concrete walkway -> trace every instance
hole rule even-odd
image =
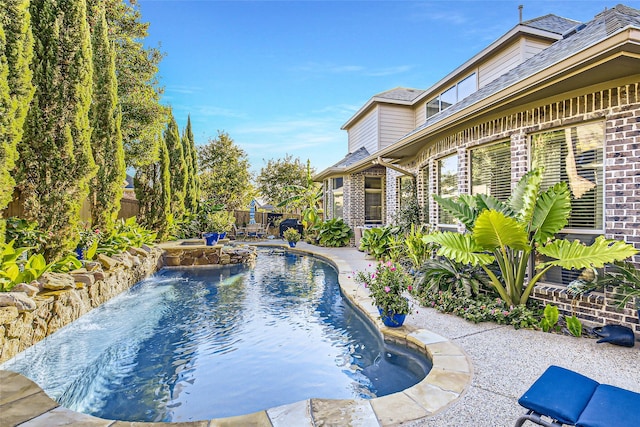
[[[592,339],[570,337],[528,330],[516,330],[511,327],[492,324],[473,324],[454,316],[439,313],[432,309],[416,307],[414,313],[407,317],[405,335],[429,340],[438,335],[455,344],[444,348],[459,347],[467,356],[459,356],[470,362],[471,381],[467,382],[461,395],[457,394],[448,404],[421,403],[423,407],[431,405],[438,407],[433,414],[414,421],[399,423],[387,418],[381,425],[480,427],[514,426],[515,420],[525,412],[516,402],[519,397],[549,365],[556,364],[579,372],[601,382],[640,392],[640,343],[633,348],[619,347],[607,344],[598,344]],[[154,423],[131,423],[102,420],[60,408],[40,391],[32,391],[33,385],[15,378],[7,372],[0,372],[0,407],[12,410],[18,418],[31,421],[21,425],[34,427],[59,425],[106,426],[152,426]],[[345,408],[334,407],[324,408],[325,400],[315,400],[309,405],[292,404],[283,414],[277,409],[242,417],[190,423],[175,424],[201,427],[246,425],[319,426],[341,426]],[[318,254],[332,260],[338,268],[342,287],[354,271],[374,268],[375,262],[353,248],[321,248],[300,243],[297,249]],[[415,393],[400,394],[378,399],[373,406],[377,413],[409,415],[411,405],[417,402]],[[443,342],[425,346],[435,357],[433,366],[452,366],[450,353],[442,354],[438,348]],[[358,424],[364,427],[379,425],[374,418],[360,416]],[[354,289],[352,283],[347,283],[347,292],[364,296],[363,289]],[[443,383],[436,378],[423,387],[434,392],[433,384]],[[2,422],[9,413],[0,411],[0,426],[17,424]],[[30,412],[36,409],[41,416],[33,419],[22,411]],[[363,310],[375,312],[374,308],[362,306]],[[313,416],[313,412],[324,415],[320,417]]]
[[[408,426],[459,427],[488,427],[513,426],[517,418],[526,412],[517,403],[518,399],[544,370],[552,364],[574,370],[601,382],[640,392],[640,342],[632,348],[597,343],[594,339],[572,337],[529,330],[516,330],[512,327],[486,323],[474,324],[455,316],[441,313],[433,309],[418,307],[416,312],[407,317],[406,325],[427,329],[448,339],[462,348],[471,359],[474,374],[471,385],[463,396],[435,415],[407,424]],[[356,270],[363,269],[376,262],[365,258],[364,254],[352,248],[330,249],[335,252]],[[326,248],[314,249],[321,254]]]

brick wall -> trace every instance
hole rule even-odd
[[[605,236],[612,239],[623,240],[640,249],[640,83],[631,83],[577,95],[529,107],[525,110],[516,112],[468,127],[430,143],[411,161],[400,166],[417,174],[418,200],[422,207],[428,202],[429,210],[428,223],[437,224],[437,204],[432,200],[425,200],[424,191],[427,187],[430,194],[437,194],[437,160],[450,154],[457,153],[459,160],[459,191],[464,194],[470,189],[470,181],[467,154],[469,149],[484,144],[505,141],[511,141],[512,187],[529,169],[529,136],[534,133],[570,126],[592,121],[603,121],[605,125],[604,157],[605,161],[604,176]],[[601,324],[608,323],[623,323],[640,332],[636,311],[631,303],[619,311],[606,293],[596,293],[573,302],[567,295],[563,286],[540,284],[534,292],[533,297],[556,305],[567,314],[574,310],[581,319]],[[429,182],[425,182],[422,172],[423,168],[429,169]],[[640,256],[635,256],[632,261],[640,267]],[[396,200],[395,194],[387,194],[387,200]]]

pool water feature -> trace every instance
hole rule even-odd
[[[406,349],[386,346],[376,328],[341,297],[335,269],[315,257],[300,256],[280,250],[261,250],[255,268],[241,265],[190,269],[165,269],[5,363],[0,368],[22,373],[36,382],[65,407],[104,418],[134,421],[182,421],[208,419],[249,413],[314,397],[341,399],[376,397],[400,391],[420,381],[430,369],[429,360]]]

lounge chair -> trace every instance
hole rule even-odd
[[[545,427],[559,427],[563,425],[582,427],[640,427],[640,394],[627,390],[609,385],[599,383],[594,380],[573,371],[557,366],[550,366],[519,399],[518,403],[530,411],[517,420],[515,427],[521,427],[527,420]]]

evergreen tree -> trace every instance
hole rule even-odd
[[[171,212],[175,220],[181,220],[185,212],[185,196],[187,180],[187,172],[185,159],[182,142],[179,133],[179,129],[171,110],[169,111],[167,126],[164,132],[164,140],[169,159],[169,168],[171,172],[170,186],[171,190]]]
[[[140,209],[138,218],[141,225],[158,232],[158,238],[162,240],[167,238],[172,227],[172,218],[170,208],[170,183],[169,160],[168,152],[163,139],[158,136],[158,140],[155,146],[159,148],[158,159],[153,163],[141,167],[137,169],[134,179],[134,186]]]
[[[116,71],[118,78],[118,97],[122,112],[122,131],[126,164],[137,168],[143,165],[153,163],[157,160],[159,149],[157,135],[161,133],[166,124],[166,108],[159,103],[163,90],[158,81],[158,66],[163,56],[159,49],[145,46],[144,40],[148,35],[149,23],[142,22],[142,16],[134,1],[104,0],[107,20],[110,28],[110,40],[115,43],[116,59]]]
[[[194,213],[196,212],[198,205],[198,187],[197,164],[197,160],[195,154],[195,146],[190,117],[188,116],[187,124],[182,137],[183,148],[185,157],[185,162],[187,166],[187,182],[185,198],[185,207],[189,212]]]
[[[228,133],[219,131],[216,139],[210,139],[207,145],[198,148],[198,156],[203,198],[214,204],[222,204],[226,205],[227,210],[247,208],[255,193],[250,181],[249,163],[246,153],[239,147],[235,143]]]
[[[91,131],[89,116],[92,93],[92,61],[90,35],[87,21],[85,0],[32,0],[30,6],[32,29],[35,43],[32,67],[35,92],[26,120],[23,140],[19,145],[20,160],[17,164],[18,186],[24,197],[24,210],[26,219],[38,221],[41,230],[48,232],[50,236],[45,247],[45,257],[52,259],[75,246],[79,238],[76,231],[80,218],[81,203],[88,198],[89,189],[88,185],[96,171],[90,145]]]
[[[109,231],[113,228],[119,212],[124,189],[123,184],[126,177],[126,170],[122,137],[120,129],[121,119],[121,112],[117,102],[117,81],[115,71],[115,55],[107,35],[107,25],[103,4],[100,2],[91,8],[92,35],[93,57],[93,100],[90,112],[91,123],[93,128],[91,142],[94,159],[98,167],[97,175],[92,182],[91,191],[91,214],[93,226]]]
[[[23,134],[23,125],[34,90],[32,82],[32,73],[29,67],[33,56],[33,39],[30,26],[29,0],[0,0],[0,176],[0,211],[5,209],[12,198],[15,182],[13,176],[13,170],[17,156],[17,144],[21,141]],[[5,225],[4,220],[0,220],[0,242],[4,241],[4,233]]]

